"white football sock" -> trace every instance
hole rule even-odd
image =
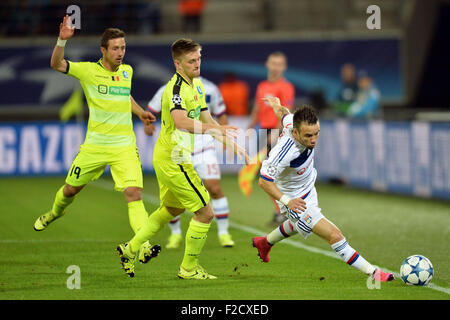
[[[289,220],[285,220],[282,224],[267,235],[267,241],[272,245],[280,241],[289,237],[297,232],[295,229],[293,224]]]
[[[180,218],[179,216],[170,221],[168,225],[169,225],[172,234],[181,234],[180,222]]]
[[[344,239],[333,244],[331,246],[333,249],[343,261],[366,274],[370,275],[374,272],[376,268],[368,262],[361,256],[359,255],[357,251],[352,248],[347,242],[345,238]]]
[[[228,233],[229,223],[228,217],[229,215],[229,209],[228,202],[226,197],[222,197],[224,198],[217,199],[213,199],[211,200],[213,209],[214,211],[218,229],[218,235],[224,234]]]

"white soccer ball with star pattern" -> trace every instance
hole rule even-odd
[[[404,260],[401,266],[400,270],[400,274],[401,278],[405,283],[409,285],[424,286],[428,284],[431,280],[434,273],[434,269],[432,264],[429,259],[421,255],[412,255]]]

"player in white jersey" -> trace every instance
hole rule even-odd
[[[202,180],[212,199],[212,203],[218,228],[218,233],[220,244],[224,247],[233,247],[234,243],[228,231],[229,225],[228,217],[229,213],[229,208],[227,199],[222,190],[220,183],[221,176],[213,136],[206,134],[195,136],[192,158],[194,168]],[[222,125],[228,124],[225,105],[221,93],[216,85],[203,77],[199,77],[204,87],[206,103],[211,114],[216,118],[218,123]],[[179,217],[175,217],[169,224],[171,232],[166,248],[171,249],[177,248],[181,245],[182,240]],[[160,88],[149,102],[147,106],[152,113],[161,113],[161,98],[164,91],[165,85]],[[153,134],[153,125],[145,126],[146,134]]]
[[[379,281],[391,281],[395,276],[391,273],[387,273],[369,263],[350,246],[341,232],[331,221],[324,217],[318,204],[317,194],[314,185],[317,174],[314,164],[314,150],[319,136],[320,124],[314,109],[308,105],[300,108],[293,114],[286,108],[281,106],[278,98],[272,97],[262,99],[268,102],[282,122],[283,131],[276,145],[271,151],[268,158],[262,164],[260,172],[259,186],[278,202],[282,213],[286,215],[288,219],[266,236],[253,238],[253,246],[257,248],[258,254],[263,262],[269,262],[269,252],[274,244],[299,232],[306,240],[313,232],[327,241],[340,258],[348,264]]]

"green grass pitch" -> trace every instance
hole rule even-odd
[[[114,191],[111,178],[105,177],[89,185],[81,192],[64,217],[52,224],[44,232],[35,232],[32,227],[36,218],[50,208],[57,190],[63,182],[64,177],[38,178],[1,178],[0,183],[0,299],[152,299],[156,300],[213,299],[241,300],[360,299],[450,299],[450,267],[448,243],[450,239],[450,203],[446,202],[359,190],[324,184],[317,185],[320,206],[324,214],[340,228],[351,245],[370,262],[398,273],[402,260],[411,254],[421,254],[429,258],[434,265],[435,273],[431,288],[406,286],[399,278],[390,283],[382,283],[380,289],[367,289],[367,277],[341,261],[325,255],[324,251],[334,254],[328,244],[313,234],[307,241],[297,235],[285,243],[279,243],[272,250],[270,263],[261,263],[250,243],[253,236],[271,231],[267,224],[272,215],[272,202],[255,184],[253,194],[247,199],[239,191],[236,176],[224,176],[222,186],[229,200],[231,226],[230,231],[236,243],[235,248],[221,248],[218,242],[216,225],[214,221],[199,262],[211,273],[219,277],[213,281],[185,281],[177,278],[177,270],[183,255],[183,249],[164,250],[169,230],[167,226],[151,241],[164,246],[160,256],[146,265],[137,264],[135,279],[128,278],[121,269],[115,250],[116,245],[131,238],[132,232],[128,222],[127,208],[123,195]],[[144,182],[145,204],[150,214],[157,206],[158,200],[157,182],[154,176],[147,176]],[[80,268],[81,289],[67,289],[67,268],[73,264]],[[181,219],[184,232],[191,215],[185,212]],[[299,248],[296,244],[322,250],[318,253]]]

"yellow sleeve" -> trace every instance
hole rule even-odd
[[[166,87],[164,94],[166,97],[166,101],[168,101],[169,105],[169,110],[171,111],[175,109],[181,109],[186,110],[186,100],[185,102],[182,96],[182,94],[181,85],[176,84],[172,85],[174,86]]]
[[[89,73],[89,67],[91,63],[92,62],[76,62],[68,61],[67,59],[68,67],[66,74],[67,74],[76,78],[80,80],[83,80]]]
[[[208,108],[206,102],[206,96],[205,92],[204,87],[201,81],[200,82],[199,80],[198,85],[200,88],[200,90],[199,91],[197,86],[197,89],[200,94],[201,111],[205,111],[209,109]]]

